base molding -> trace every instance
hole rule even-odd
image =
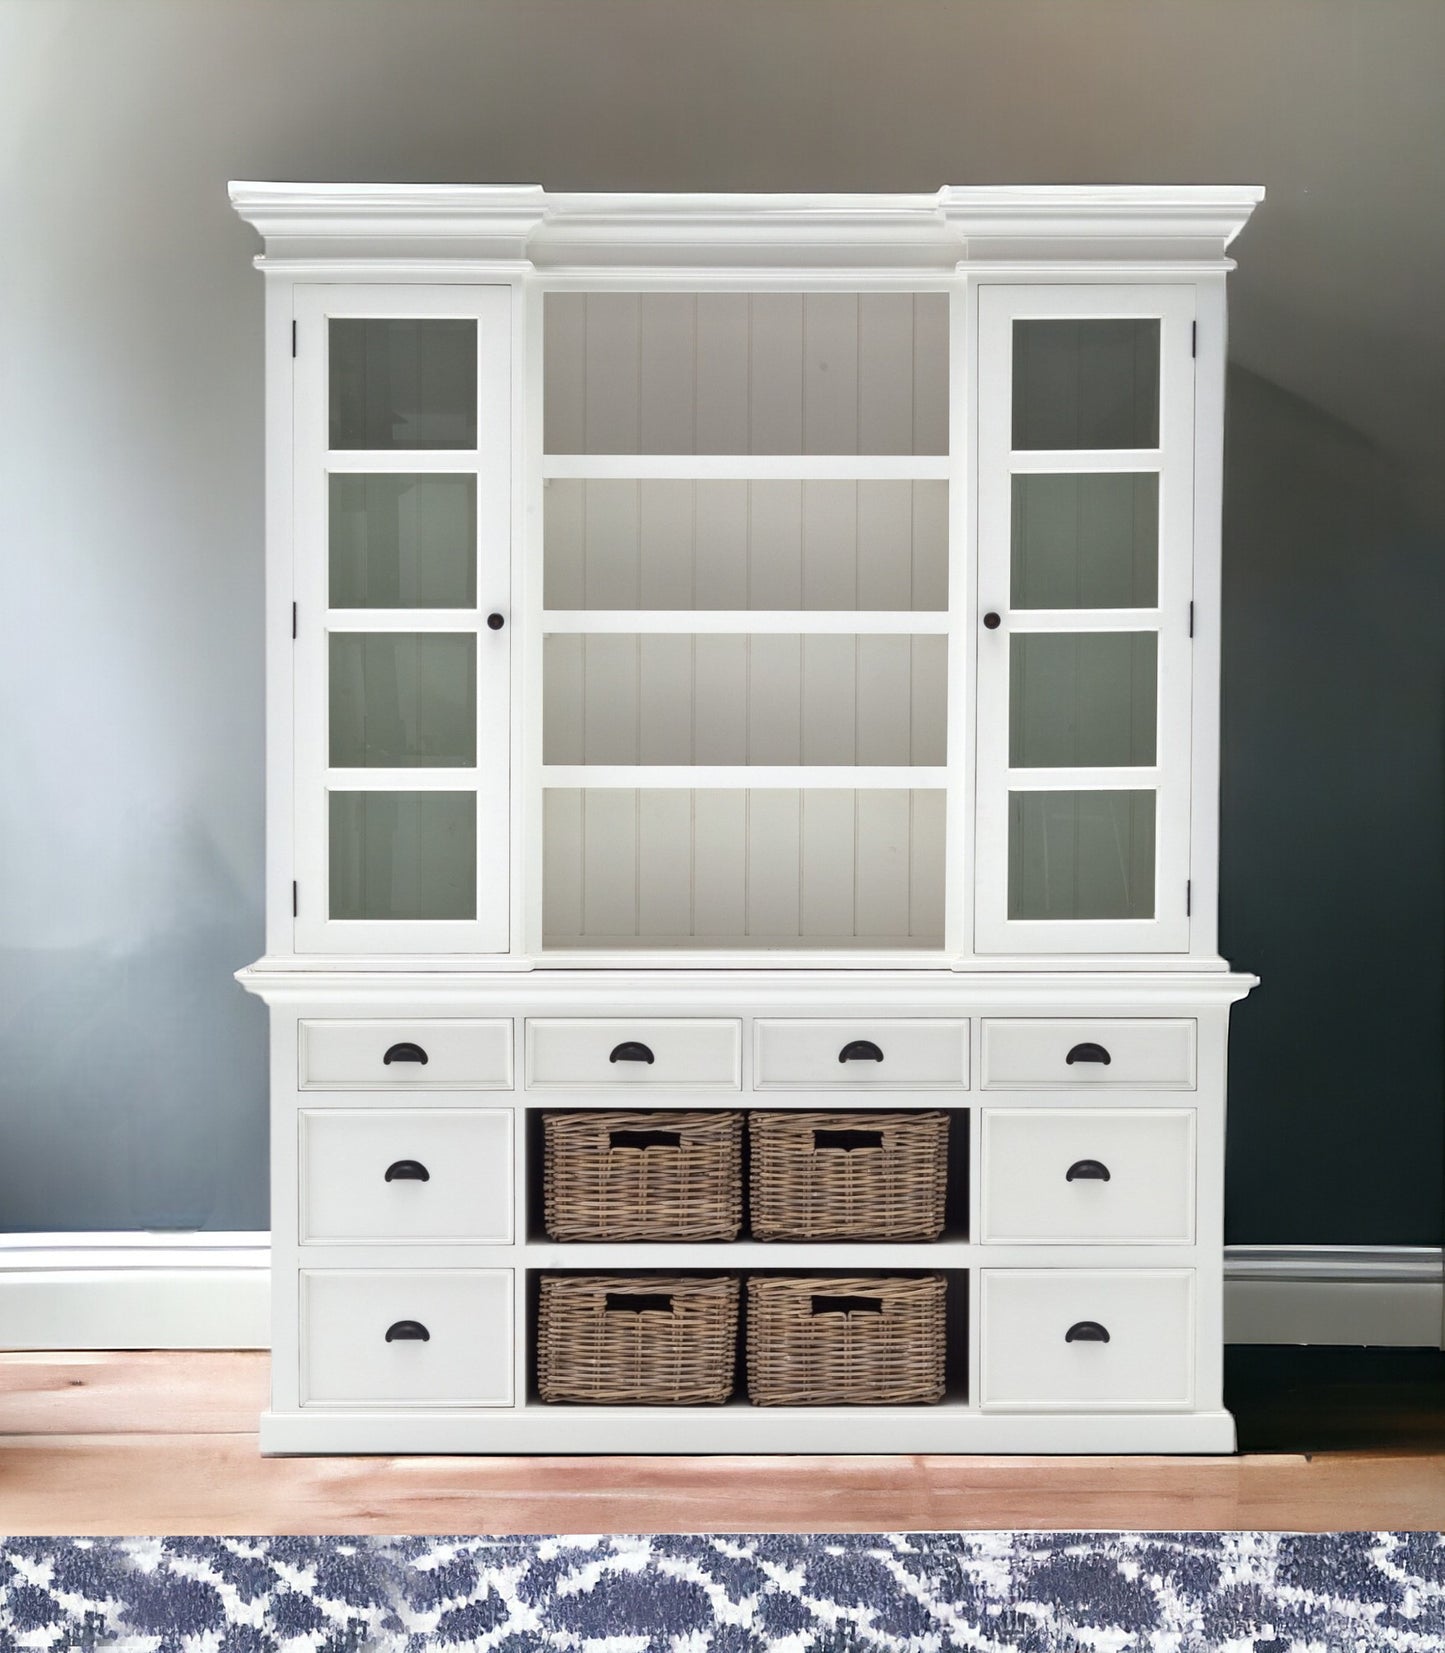
[[[263,1232],[0,1234],[0,1349],[265,1349],[269,1347],[269,1236]],[[1439,1247],[1234,1246],[1225,1249],[1225,1342],[1239,1344],[1297,1344],[1441,1347],[1445,1308],[1445,1260]]]
[[[1152,1412],[1017,1414],[985,1412],[960,1407],[758,1408],[744,1402],[709,1408],[534,1406],[493,1412],[359,1409],[262,1413],[260,1451],[273,1456],[370,1453],[443,1455],[456,1453],[600,1455],[789,1454],[1086,1454],[1090,1455],[1227,1454],[1235,1450],[1234,1418],[1225,1410],[1184,1414]]]

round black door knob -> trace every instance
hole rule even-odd
[[[983,619],[984,627],[990,630],[998,629],[1001,623],[1001,617],[999,613],[992,611],[985,613]]]
[[[497,631],[502,629],[505,623],[503,615],[497,612],[488,614],[486,623],[490,630]]]

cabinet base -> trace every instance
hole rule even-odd
[[[260,1422],[260,1448],[265,1455],[385,1454],[588,1455],[816,1454],[825,1455],[944,1454],[1229,1454],[1236,1448],[1234,1421],[1228,1410],[1188,1413],[997,1414],[964,1407],[768,1409],[737,1403],[717,1408],[644,1408],[535,1405],[504,1412],[366,1410],[265,1412]]]

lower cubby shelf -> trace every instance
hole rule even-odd
[[[740,1266],[734,1246],[719,1247],[729,1266],[679,1269],[637,1267],[637,1247],[628,1248],[631,1267],[599,1269],[595,1267],[529,1267],[525,1275],[528,1403],[561,1412],[578,1409],[712,1412],[741,1404],[750,1412],[897,1409],[868,1391],[868,1384],[901,1383],[917,1391],[928,1384],[922,1373],[941,1369],[942,1394],[911,1406],[967,1405],[969,1274],[961,1269],[877,1266],[858,1256],[828,1267],[787,1266],[775,1248],[752,1245],[748,1252],[766,1251],[773,1267]],[[617,1399],[600,1406],[582,1394],[543,1400],[538,1355],[549,1330],[544,1324],[544,1282],[550,1279],[592,1285],[581,1334],[574,1319],[568,1326],[568,1370],[581,1391],[588,1387],[587,1360],[578,1350],[588,1339],[599,1352],[599,1374],[609,1393],[618,1393],[618,1361],[632,1359],[635,1370],[649,1372],[693,1356],[694,1351],[667,1340],[686,1336],[669,1325],[672,1307],[661,1302],[668,1282],[722,1278],[738,1282],[735,1329],[731,1333],[731,1394],[722,1404],[699,1408]],[[941,1304],[891,1302],[879,1282],[927,1281],[941,1279]],[[800,1282],[804,1289],[763,1307],[749,1282]],[[758,1400],[779,1393],[827,1395],[824,1402]],[[640,1312],[632,1308],[626,1288],[635,1283],[648,1291]],[[850,1387],[859,1391],[856,1402],[844,1399]],[[936,1335],[936,1355],[927,1344]]]

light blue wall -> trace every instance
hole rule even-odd
[[[682,0],[48,0],[0,0],[0,336],[0,1228],[261,1227],[266,1223],[263,1013],[229,979],[262,946],[261,279],[248,267],[254,240],[226,206],[227,178],[540,182],[552,188],[929,190],[944,182],[1263,182],[1271,195],[1243,240],[1233,294],[1233,417],[1227,500],[1225,949],[1268,980],[1238,1017],[1231,1136],[1231,1238],[1436,1243],[1441,1232],[1442,631],[1445,271],[1445,8],[1430,0]]]

